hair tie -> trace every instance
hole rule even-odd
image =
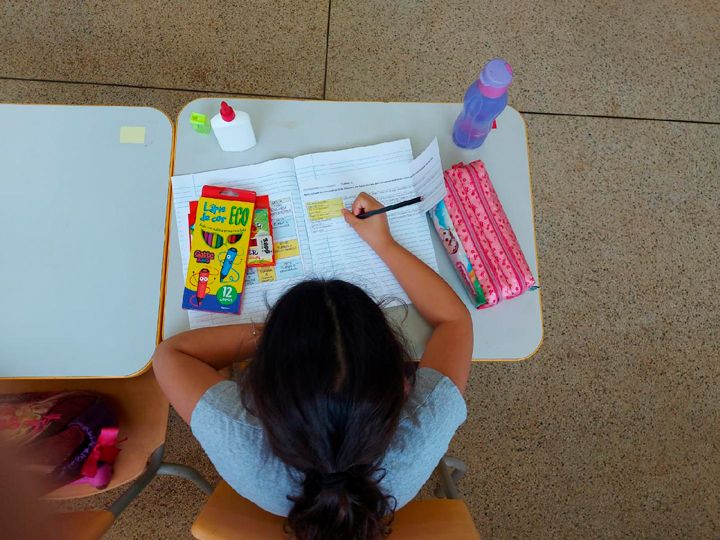
[[[321,476],[319,484],[320,484],[321,489],[339,489],[344,487],[347,479],[348,475],[346,471],[341,471],[339,472],[335,472]]]

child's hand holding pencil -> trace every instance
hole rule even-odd
[[[374,214],[366,219],[357,216],[385,208],[380,202],[365,192],[361,192],[356,198],[352,205],[352,211],[344,208],[342,212],[345,219],[365,242],[377,252],[381,250],[386,246],[394,243],[388,224],[387,216],[383,213]]]

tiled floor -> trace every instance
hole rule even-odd
[[[37,4],[2,2],[0,19],[13,21],[0,37],[0,101],[150,105],[173,116],[185,102],[200,95],[235,93],[338,99],[457,101],[485,58],[502,54],[512,62],[516,76],[510,104],[527,113],[545,321],[545,341],[537,355],[522,364],[475,364],[468,393],[469,419],[452,444],[452,451],[467,461],[470,471],[461,486],[483,538],[585,538],[720,537],[720,290],[717,277],[720,229],[720,5],[716,2],[499,2],[495,1],[311,2],[176,3],[155,1],[125,3],[113,13],[78,2]],[[183,480],[159,477],[119,519],[108,538],[189,538],[189,527],[204,498]],[[172,415],[167,444],[169,459],[196,465],[213,480],[218,477],[184,425]],[[79,503],[98,507],[116,494]]]
[[[534,2],[487,0],[466,0],[443,2],[408,1],[404,2],[332,0],[328,58],[327,99],[457,101],[485,58],[501,55],[516,68],[516,82],[511,99],[516,108],[526,111],[720,121],[720,95],[710,89],[720,86],[719,3],[708,1],[682,2],[682,6],[670,0],[645,0],[640,2],[567,0]]]

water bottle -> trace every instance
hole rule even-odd
[[[479,79],[471,84],[465,93],[463,110],[455,122],[453,130],[453,140],[458,147],[472,149],[480,147],[491,130],[494,119],[504,110],[508,99],[507,89],[512,81],[512,67],[502,59],[497,58],[488,62],[481,71]]]

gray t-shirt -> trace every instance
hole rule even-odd
[[[235,491],[267,511],[277,515],[287,516],[292,506],[287,496],[299,493],[303,473],[287,466],[271,452],[259,420],[248,412],[241,403],[237,383],[223,380],[207,390],[196,406],[191,417],[191,429],[221,476]],[[384,492],[395,497],[398,509],[411,501],[427,480],[445,452],[457,428],[464,422],[467,412],[465,401],[452,381],[437,371],[429,368],[422,368],[417,371],[416,382],[403,409],[397,431],[380,466],[387,471],[380,485]]]

